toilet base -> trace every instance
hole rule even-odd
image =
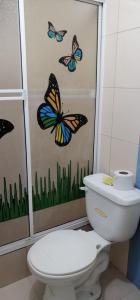
[[[56,289],[56,288],[52,290],[48,287],[46,287],[42,300],[96,300],[100,297],[101,293],[101,285],[98,283],[96,283],[92,289],[92,291],[81,291],[76,293],[75,289],[72,287],[66,287],[66,289],[62,288]]]
[[[109,255],[108,251],[101,251],[101,252],[96,259],[95,264],[93,268],[87,278],[80,282],[80,285],[77,286],[76,284],[70,285],[64,285],[63,286],[62,281],[60,286],[47,286],[45,290],[44,295],[42,300],[96,300],[100,297],[101,293],[101,286],[99,280],[101,273],[105,271],[107,268],[109,261]]]
[[[61,288],[63,287],[55,288],[57,287],[49,288],[51,287],[46,287],[43,297],[43,300],[77,300],[75,290],[72,286],[68,286],[70,287],[65,287]]]
[[[76,295],[78,297],[75,299],[80,300],[96,300],[100,297],[101,293],[101,287],[100,283],[96,283],[96,284],[92,289],[92,291],[82,291]]]

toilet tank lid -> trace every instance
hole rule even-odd
[[[101,195],[109,199],[113,202],[114,202],[123,206],[131,206],[135,204],[139,204],[140,202],[140,190],[135,188],[131,190],[123,191],[115,189],[113,186],[110,186],[103,183],[103,177],[108,175],[101,173],[97,173],[99,174],[95,174],[84,177],[84,179],[83,181],[85,185],[86,186],[95,191]]]

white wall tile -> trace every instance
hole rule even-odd
[[[140,28],[134,30],[123,32],[118,35],[118,41],[117,60],[116,75],[116,79],[115,86],[117,87],[140,88]]]
[[[139,140],[140,132],[140,89],[115,89],[114,105],[113,118],[113,125],[112,136],[116,138],[118,138],[138,144]]]
[[[105,24],[105,34],[110,34],[114,33],[118,31],[118,20],[119,4],[119,0],[106,0],[106,7]]]
[[[140,27],[140,0],[120,0],[119,18],[119,25],[118,30],[120,31],[134,28],[139,27]]]
[[[102,100],[102,120],[101,129],[101,133],[105,135],[111,136],[112,128],[112,119],[113,107],[114,93],[114,89],[112,88],[105,88],[103,89]]]
[[[140,27],[140,4],[140,0],[106,0],[106,25],[104,38],[106,45],[105,45],[104,68],[103,96],[102,103],[102,126],[101,131],[102,135],[101,144],[100,171],[107,173],[112,175],[113,171],[117,169],[128,169],[135,173],[136,171],[138,148],[138,139],[140,131],[140,62]],[[113,100],[113,87],[119,87],[115,89],[115,96]],[[118,268],[122,271],[122,265]],[[111,133],[111,124],[113,125],[112,131]],[[113,115],[113,123],[111,122]],[[112,133],[113,137],[109,137]],[[135,296],[132,297],[134,300]]]
[[[111,146],[111,152],[110,171],[111,175],[114,171],[114,170],[121,169],[126,169],[131,170],[135,175],[136,171],[137,157],[138,150],[138,146],[134,144],[116,139],[112,139]]]
[[[109,174],[109,170],[110,156],[110,148],[111,138],[107,136],[101,135],[101,141],[100,162],[100,172],[106,173]]]
[[[103,85],[105,87],[114,87],[115,81],[115,70],[116,62],[117,44],[117,34],[113,34],[115,35],[111,35],[104,37],[103,41],[104,41],[104,68]]]

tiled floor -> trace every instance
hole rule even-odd
[[[102,276],[101,280],[103,288],[103,293],[101,299],[102,300],[140,300],[140,290],[139,290],[131,283],[123,276],[125,275],[120,274],[117,269],[115,269],[112,265]]]
[[[125,279],[114,267],[110,267],[102,276],[101,283],[102,281],[103,291],[102,296],[99,300],[140,300],[140,291],[132,284]],[[42,298],[43,293],[44,289],[44,285],[38,282],[31,276],[28,277],[6,287],[0,289],[0,300],[41,300]]]

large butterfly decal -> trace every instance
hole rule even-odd
[[[69,56],[65,56],[60,58],[59,61],[61,63],[65,66],[67,67],[70,72],[74,72],[76,70],[76,66],[77,62],[81,61],[83,56],[83,53],[81,48],[79,48],[79,46],[76,35],[74,35],[72,43],[72,54]]]
[[[52,23],[50,22],[48,22],[48,35],[50,38],[54,38],[58,41],[56,42],[62,42],[64,37],[67,32],[68,31],[64,30],[56,31]]]
[[[10,122],[6,120],[2,119],[0,119],[0,138],[1,138],[6,134],[13,130],[14,129],[14,125]]]
[[[39,107],[37,113],[37,118],[39,126],[44,130],[45,129],[52,127],[51,134],[54,130],[55,132],[55,143],[59,146],[65,146],[69,144],[71,140],[72,136],[72,134],[75,134],[79,129],[81,127],[87,123],[88,122],[87,117],[81,114],[72,114],[64,115],[62,111],[61,110],[61,102],[59,88],[58,83],[54,74],[50,74],[49,81],[48,89],[47,90],[44,97],[45,103],[42,103]]]

